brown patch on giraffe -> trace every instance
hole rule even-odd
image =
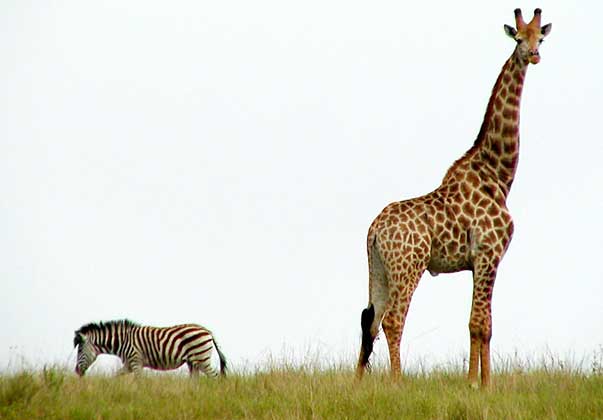
[[[458,249],[458,245],[456,241],[450,241],[447,245],[446,250],[447,248],[447,253],[450,255],[454,255],[456,254]]]
[[[501,154],[502,150],[502,146],[500,142],[494,141],[492,142],[491,143],[491,150],[495,157]],[[493,159],[495,159],[494,156]]]
[[[513,124],[504,124],[502,130],[502,136],[505,137],[516,137],[518,132],[518,128],[517,125]]]
[[[491,185],[485,184],[484,183],[481,187],[481,190],[489,197],[494,198],[494,189]]]
[[[500,111],[503,107],[503,102],[498,96],[494,102],[494,108],[496,111]]]
[[[516,143],[514,142],[504,142],[504,153],[507,154],[513,154],[517,153],[518,148]]]
[[[493,204],[491,204],[487,209],[487,214],[491,217],[493,217],[499,214],[499,209]]]
[[[482,226],[486,229],[491,229],[492,227],[492,223],[490,218],[483,218],[481,222]],[[482,209],[484,208],[480,208],[481,211],[485,213],[486,212]]]
[[[418,244],[420,241],[420,237],[418,232],[413,232],[412,235],[412,243],[414,244]],[[417,251],[415,252],[419,252],[421,251]]]
[[[460,228],[459,226],[455,224],[452,229],[452,234],[454,238],[458,238],[460,235]]]
[[[514,108],[509,107],[505,107],[504,109],[503,107],[502,115],[504,119],[509,119],[516,120],[517,118],[517,110]]]
[[[466,227],[470,225],[470,218],[468,217],[464,214],[460,214],[458,218],[458,222],[459,222],[461,226]]]
[[[493,124],[493,131],[495,132],[499,132],[501,128],[502,123],[502,119],[501,118],[498,114],[494,114],[492,118]]]
[[[435,215],[435,217],[436,223],[440,224],[444,223],[445,219],[445,215],[441,212],[437,212]]]
[[[491,199],[488,198],[483,196],[479,196],[481,197],[477,204],[477,206],[478,206],[484,209],[492,202]]]
[[[465,201],[467,202],[463,203],[462,208],[464,214],[470,216],[474,216],[475,210],[474,205],[469,201]]]
[[[485,153],[484,155],[484,159],[485,161],[490,167],[495,168],[496,168],[498,162],[497,161],[497,157],[491,153]]]
[[[480,165],[477,161],[473,160],[472,159],[470,166],[471,171],[472,171],[476,172],[480,170]]]
[[[473,190],[470,197],[470,201],[475,204],[479,203],[480,199],[481,201],[482,196],[479,191],[480,190]]]
[[[466,180],[470,183],[473,188],[478,187],[480,183],[480,180],[477,174],[473,172],[470,172],[466,174]]]
[[[517,163],[517,158],[518,157],[514,156],[510,158],[501,159],[501,163],[503,167],[508,168],[515,168]]]
[[[496,236],[499,240],[505,237],[506,235],[506,231],[505,233],[504,225],[503,227],[495,229],[494,228],[494,232]]]
[[[463,197],[467,197],[470,196],[471,192],[471,189],[467,182],[463,182],[460,186],[461,192]]]

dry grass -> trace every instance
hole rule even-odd
[[[224,379],[213,380],[206,378],[192,380],[182,375],[92,376],[81,379],[64,369],[52,368],[39,371],[24,371],[0,376],[0,419],[7,419],[221,419],[364,419],[603,419],[603,371],[587,372],[552,366],[532,367],[528,370],[510,368],[494,375],[494,387],[489,391],[471,390],[459,368],[412,374],[399,382],[392,382],[385,372],[376,372],[357,383],[351,370],[344,368],[316,369],[283,365],[271,367],[268,371],[249,374],[235,373]]]

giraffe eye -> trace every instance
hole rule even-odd
[[[517,38],[515,40],[517,44],[519,44],[523,41],[521,39]]]
[[[545,39],[539,39],[538,42],[540,44],[542,44],[544,40]]]

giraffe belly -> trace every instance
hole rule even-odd
[[[427,269],[433,277],[441,273],[451,273],[471,269],[471,265],[467,253],[462,253],[458,252],[452,253],[443,252],[438,250],[432,249],[431,257]]]

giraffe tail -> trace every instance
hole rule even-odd
[[[374,339],[371,334],[371,327],[373,323],[375,316],[375,311],[372,302],[368,307],[362,311],[361,318],[362,339],[362,343],[361,358],[360,362],[363,367],[369,365],[369,358],[373,350],[373,343]]]
[[[361,318],[362,339],[361,348],[357,372],[359,377],[367,366],[370,370],[369,358],[373,350],[373,344],[378,331],[378,326],[382,318],[385,311],[389,294],[389,290],[386,272],[379,250],[377,238],[374,234],[369,234],[368,240],[369,286],[369,305],[362,311]]]

